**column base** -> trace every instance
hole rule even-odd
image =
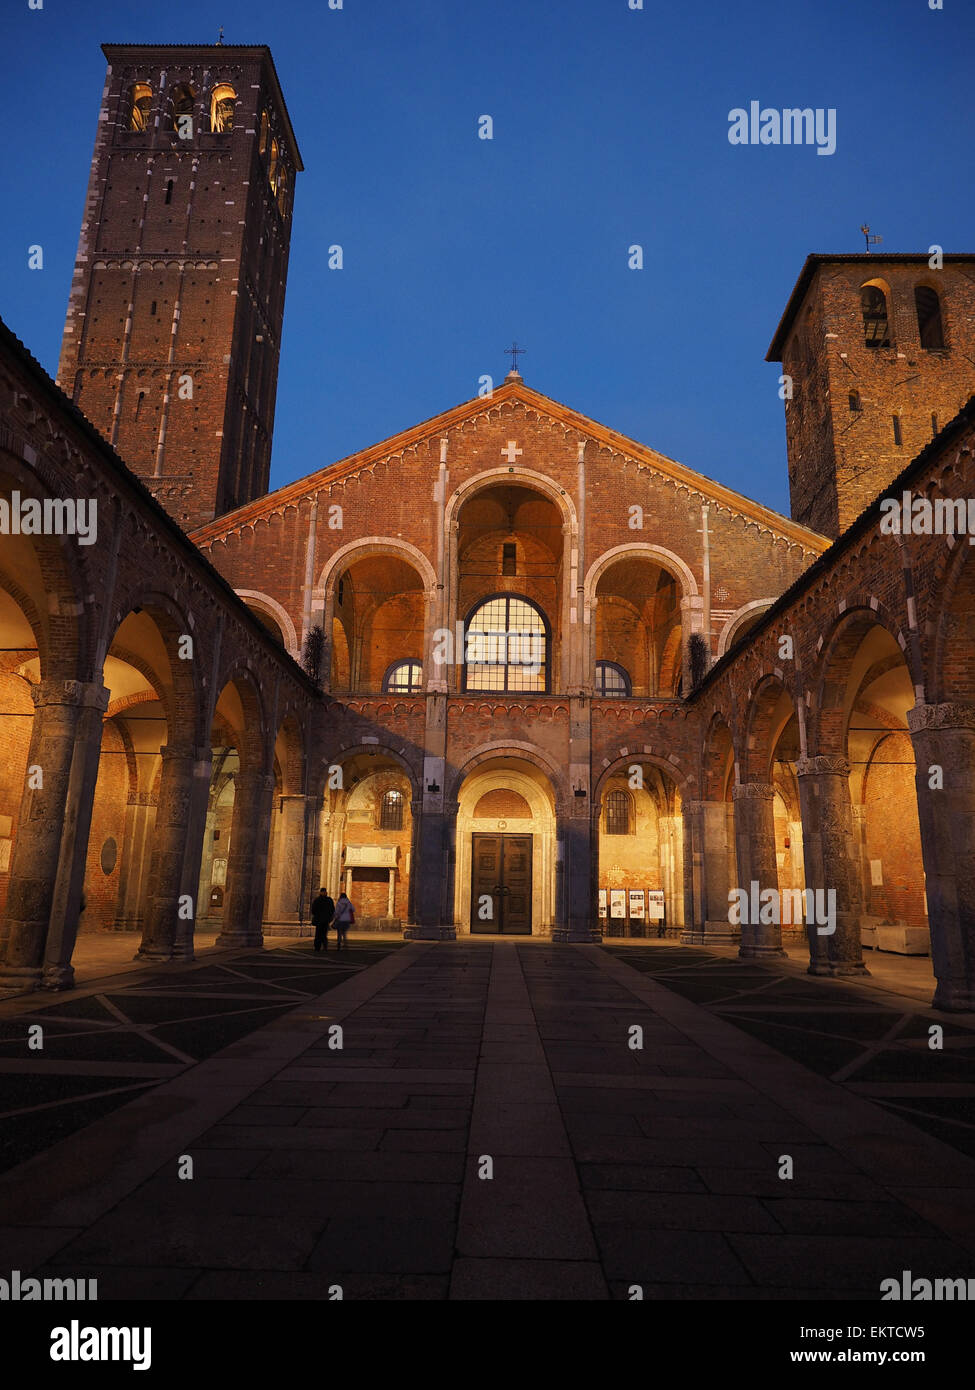
[[[709,923],[705,925],[682,929],[679,938],[680,944],[699,945],[734,945],[740,942],[740,933],[733,930],[727,923],[713,926]]]
[[[827,977],[832,976],[833,972],[828,962],[811,962],[807,968],[807,973],[813,976],[822,977]]]
[[[829,973],[833,976],[843,977],[856,976],[864,976],[869,977],[871,973],[863,962],[835,962],[830,964]]]
[[[258,949],[263,948],[264,942],[262,931],[253,932],[244,930],[226,930],[219,933],[214,945],[219,948],[235,948],[248,947]]]
[[[421,925],[411,925],[403,929],[403,940],[454,941],[458,938],[455,925],[434,926]]]
[[[939,984],[936,988],[932,1001],[932,1007],[947,1012],[968,1012],[975,1011],[975,987],[943,985]]]
[[[172,960],[189,961],[195,960],[194,944],[192,940],[185,942],[180,942],[174,943],[172,954]]]
[[[140,947],[134,955],[133,960],[155,963],[164,963],[168,961],[172,958],[172,949],[165,950],[157,948],[144,949]]]
[[[41,987],[42,971],[40,967],[26,967],[4,966],[0,972],[0,999],[10,998],[36,991]]]
[[[786,951],[780,946],[747,945],[740,947],[738,955],[740,959],[769,959],[787,957]]]
[[[73,966],[69,965],[54,965],[44,967],[40,988],[47,991],[63,991],[73,989],[75,985],[75,974]]]
[[[551,936],[552,942],[558,944],[601,944],[603,939],[602,929],[597,927],[563,927],[554,927]]]

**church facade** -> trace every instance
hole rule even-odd
[[[152,960],[191,955],[194,930],[215,930],[231,946],[302,931],[318,885],[349,891],[364,927],[436,939],[485,934],[573,941],[664,933],[762,958],[806,940],[813,973],[862,973],[865,947],[933,955],[939,1007],[975,1006],[975,565],[965,528],[974,480],[975,256],[809,256],[768,352],[781,365],[793,518],[781,516],[531,388],[515,368],[471,400],[268,494],[266,489],[298,148],[267,48],[106,46],[109,68],[56,389],[9,334],[3,340],[2,498],[73,499],[82,475],[104,521],[96,546],[67,535],[4,535],[0,546],[5,754],[0,791],[0,988],[66,987],[76,932],[131,930]]]

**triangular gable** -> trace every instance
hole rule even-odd
[[[505,381],[488,397],[474,398],[359,452],[282,487],[228,513],[190,533],[195,543],[204,544],[312,497],[321,490],[346,479],[392,455],[401,454],[461,424],[504,405],[518,403],[621,454],[702,496],[817,555],[827,548],[830,540],[684,465],[601,424],[518,381]]]

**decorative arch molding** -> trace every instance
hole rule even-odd
[[[940,590],[933,598],[932,609],[934,634],[927,680],[925,686],[930,704],[945,702],[956,697],[947,695],[945,651],[946,645],[951,641],[950,622],[956,611],[957,600],[962,586],[972,575],[971,565],[975,559],[970,545],[961,544],[956,547],[956,552],[949,560]],[[975,691],[970,691],[969,698],[975,695]]]
[[[682,585],[684,598],[698,596],[698,586],[692,571],[682,559],[673,552],[663,547],[648,542],[622,544],[603,553],[590,567],[585,579],[584,593],[587,607],[591,607],[595,601],[597,584],[600,577],[611,565],[625,558],[644,559],[655,562],[672,572]]]
[[[757,610],[766,611],[775,602],[774,598],[754,600],[745,604],[738,609],[728,618],[719,636],[716,659],[720,659],[733,643],[736,631],[750,615],[754,615]]]
[[[512,465],[485,470],[461,482],[448,499],[445,508],[445,524],[448,531],[456,528],[460,511],[465,504],[481,491],[488,490],[500,483],[519,484],[537,490],[555,503],[562,513],[564,525],[573,537],[578,534],[578,520],[575,506],[570,496],[556,482],[545,475],[527,467]]]
[[[263,611],[274,620],[281,630],[289,654],[297,661],[299,657],[298,640],[296,630],[289,614],[282,605],[263,592],[246,589],[236,589],[237,596],[249,607],[253,607]]]
[[[620,756],[604,765],[593,787],[591,811],[595,817],[605,785],[611,778],[632,765],[641,763],[648,764],[667,775],[681,793],[682,800],[692,799],[697,780],[695,774],[686,770],[681,759],[675,754],[667,756],[635,750],[631,753]]]
[[[552,785],[557,811],[567,804],[569,788],[563,769],[538,748],[528,743],[510,740],[500,740],[494,743],[483,745],[462,765],[451,770],[449,783],[445,789],[445,801],[457,801],[459,790],[465,780],[480,766],[486,762],[501,757],[519,758],[533,765],[547,777]]]
[[[427,596],[435,590],[437,581],[435,572],[431,563],[421,550],[409,543],[398,538],[372,536],[347,543],[329,558],[321,572],[313,593],[313,601],[320,606],[324,605],[326,598],[331,596],[337,577],[353,562],[350,557],[360,558],[380,554],[395,555],[407,561],[420,574]]]
[[[238,731],[241,740],[237,750],[241,771],[269,771],[273,765],[273,742],[268,731],[268,716],[260,676],[247,659],[238,658],[220,672],[212,696],[213,704],[207,736],[209,736],[220,695],[229,684],[236,685],[243,709],[245,727]],[[245,726],[249,717],[256,721],[259,746],[256,757],[252,749],[254,731]]]
[[[832,626],[824,631],[818,642],[815,672],[806,685],[812,696],[807,717],[808,756],[834,753],[845,756],[845,752],[837,747],[826,746],[830,740],[824,727],[824,716],[827,712],[827,694],[837,677],[837,662],[847,666],[843,676],[843,690],[849,678],[849,663],[871,627],[880,627],[891,637],[901,651],[918,703],[925,701],[923,674],[917,667],[913,644],[894,616],[874,595],[857,595],[854,602],[840,601],[839,613]],[[839,651],[853,627],[862,626],[860,639],[851,653]],[[836,744],[836,731],[832,732],[832,742]]]
[[[456,808],[456,864],[454,878],[454,917],[460,932],[466,935],[471,923],[473,835],[488,829],[492,832],[499,823],[495,818],[475,818],[474,811],[480,797],[487,791],[502,785],[516,792],[527,801],[532,818],[528,824],[515,817],[517,833],[530,835],[532,843],[532,935],[549,930],[555,924],[556,890],[557,830],[562,807],[552,780],[552,773],[538,757],[529,758],[521,749],[516,756],[544,775],[544,786],[525,769],[492,769],[487,765],[493,755],[483,749],[467,763],[453,803]],[[507,744],[506,752],[513,756],[512,744]]]
[[[402,753],[395,750],[387,744],[363,742],[359,739],[353,739],[349,742],[339,745],[332,753],[321,757],[317,771],[318,783],[318,791],[322,790],[330,766],[342,763],[361,754],[385,757],[397,765],[410,782],[413,803],[417,803],[421,796],[421,773],[412,766]]]
[[[717,800],[715,793],[718,788],[720,763],[718,759],[718,746],[717,742],[722,730],[727,733],[730,747],[732,768],[731,785],[736,780],[736,770],[739,766],[739,750],[734,723],[723,710],[715,710],[712,714],[707,726],[701,748],[701,797],[705,800]]]
[[[180,636],[193,634],[195,623],[173,595],[164,591],[150,589],[127,593],[115,609],[108,631],[100,638],[97,669],[102,674],[108,656],[113,655],[138,670],[155,689],[166,715],[169,739],[174,742],[183,735],[194,745],[201,743],[205,724],[203,691],[200,682],[200,662],[180,659],[176,649]],[[118,632],[137,608],[150,617],[163,643],[168,661],[170,685],[164,678],[164,673],[156,669],[137,652],[117,645]]]
[[[778,668],[773,671],[764,671],[752,684],[748,692],[744,718],[741,748],[741,762],[736,764],[740,769],[742,782],[768,782],[771,777],[771,757],[779,738],[791,719],[797,717],[795,693],[786,682],[785,673]],[[759,733],[756,726],[760,712],[767,712],[769,716],[783,696],[788,699],[790,714],[776,733],[770,727],[763,736],[765,746],[758,747]]]

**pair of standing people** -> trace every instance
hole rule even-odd
[[[312,921],[315,927],[314,948],[316,952],[322,949],[327,950],[327,943],[329,927],[334,924],[337,938],[336,951],[347,946],[346,935],[349,927],[355,923],[355,915],[352,903],[344,892],[340,893],[338,900],[333,902],[323,885],[311,906]]]

